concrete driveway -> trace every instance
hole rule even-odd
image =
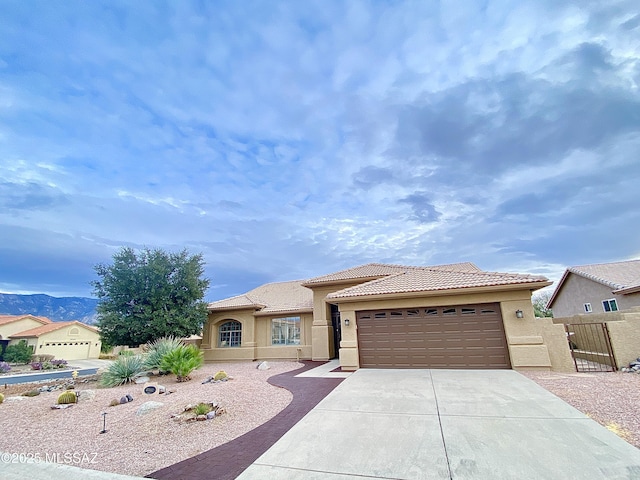
[[[590,479],[640,479],[640,451],[516,371],[406,370],[360,369],[345,380],[240,476],[241,480],[265,479],[325,479],[338,480],[356,477],[394,479],[472,479],[476,480],[521,479]]]

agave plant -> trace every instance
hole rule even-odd
[[[154,370],[156,369],[161,370],[160,365],[163,357],[184,344],[181,339],[173,336],[159,338],[146,344],[144,348],[146,355],[144,362],[145,368],[149,370]]]
[[[203,353],[194,345],[181,345],[164,355],[161,360],[160,369],[175,374],[178,382],[182,382],[190,380],[190,375],[192,371],[202,366],[204,362]]]
[[[100,382],[103,386],[112,387],[135,381],[135,378],[145,371],[146,371],[142,357],[138,355],[132,356],[120,356],[110,364],[108,368],[102,375]]]

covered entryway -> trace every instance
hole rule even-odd
[[[499,303],[484,304],[360,311],[356,315],[360,367],[389,368],[449,368],[472,369],[510,369],[511,365]]]

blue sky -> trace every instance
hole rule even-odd
[[[0,292],[90,296],[95,263],[108,261],[120,246],[163,248],[204,254],[211,285],[208,301],[239,294],[265,282],[307,278],[370,262],[422,265],[472,261],[484,270],[542,274],[557,281],[567,266],[640,257],[640,19],[636,0],[626,1],[348,1],[68,1],[62,2],[3,0],[0,11]]]

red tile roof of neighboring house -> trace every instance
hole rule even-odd
[[[15,338],[38,337],[41,335],[66,327],[73,325],[77,325],[88,329],[97,332],[97,329],[90,326],[82,323],[78,321],[69,321],[67,322],[54,322],[47,324],[11,335],[10,338]]]
[[[28,314],[24,315],[0,315],[0,325],[3,325],[15,322],[25,318],[29,318],[40,322],[44,324],[53,323],[51,320],[45,317],[38,317]]]
[[[626,261],[586,265],[569,267],[564,273],[547,305],[547,309],[551,307],[569,274],[574,274],[591,280],[611,288],[613,293],[628,294],[640,291],[640,259]]]

